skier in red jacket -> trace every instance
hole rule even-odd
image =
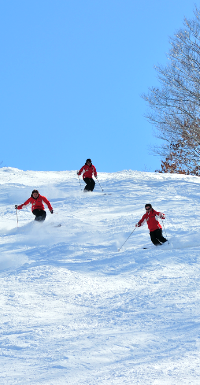
[[[47,205],[52,215],[53,213],[53,209],[50,203],[47,199],[46,197],[40,195],[38,190],[33,190],[30,198],[20,205],[15,205],[15,209],[21,210],[23,207],[29,204],[32,204],[32,212],[35,216],[35,220],[38,221],[44,221],[46,217],[46,212],[44,209],[43,201],[46,205]]]
[[[146,212],[141,219],[135,226],[135,227],[139,227],[143,225],[146,221],[150,232],[150,237],[153,244],[157,246],[162,244],[166,242],[168,240],[162,236],[162,227],[158,221],[158,218],[165,219],[165,215],[163,213],[159,212],[158,212],[153,209],[151,204],[146,204],[145,206]]]
[[[85,164],[77,173],[77,175],[81,175],[83,171],[83,179],[86,184],[84,191],[93,191],[93,190],[95,186],[95,182],[92,177],[94,173],[95,178],[97,178],[97,172],[95,167],[92,163],[91,159],[87,159]]]

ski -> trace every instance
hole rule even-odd
[[[112,193],[105,193],[93,192],[97,195],[112,195]],[[87,193],[92,191],[88,191],[82,190],[83,193],[86,193],[87,191]]]

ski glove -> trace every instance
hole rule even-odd
[[[161,219],[165,219],[165,215],[161,213],[159,213],[159,216]]]
[[[53,209],[49,212],[51,212],[52,215],[53,213]]]
[[[19,208],[18,207],[18,205],[15,205],[15,209]]]
[[[138,222],[135,226],[136,228],[139,227]]]

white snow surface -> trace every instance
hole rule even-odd
[[[93,385],[121,384],[156,385],[200,384],[200,206],[200,178],[191,176],[138,172],[129,170],[115,173],[98,173],[99,181],[107,196],[103,194],[97,181],[94,192],[82,193],[76,171],[47,172],[24,171],[12,168],[0,168],[0,195],[0,330],[1,334],[0,345],[0,383],[8,385],[32,385],[36,384],[49,385],[82,384]],[[171,243],[156,247],[151,244],[147,225],[136,229],[120,251],[117,251],[133,230],[135,225],[145,212],[144,203],[151,203],[155,209],[166,214],[163,233]],[[47,210],[47,219],[43,224],[34,222],[30,207],[18,211],[18,228],[15,204],[20,204],[29,198],[34,187],[49,199],[54,209],[53,215]],[[62,227],[53,227],[61,222]],[[81,178],[82,190],[84,184]]]

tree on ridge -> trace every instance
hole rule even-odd
[[[162,140],[162,145],[154,148],[154,152],[162,156],[165,160],[162,161],[162,168],[160,172],[175,172],[196,175],[200,175],[200,10],[196,7],[194,13],[194,20],[184,19],[184,28],[180,29],[170,40],[171,48],[168,55],[169,64],[166,67],[158,66],[156,68],[160,85],[160,89],[152,87],[147,95],[142,96],[148,103],[152,112],[146,115],[147,119],[155,126],[157,131],[156,135]]]

